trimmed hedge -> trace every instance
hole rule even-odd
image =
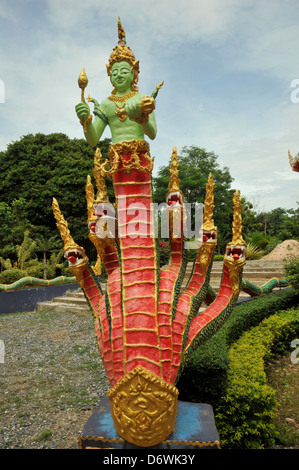
[[[239,340],[232,345],[229,351],[230,363],[228,377],[228,385],[226,394],[215,411],[215,417],[222,447],[260,449],[275,442],[276,433],[273,421],[276,409],[275,391],[268,385],[265,370],[265,362],[274,356],[280,355],[289,351],[291,341],[299,334],[299,306],[276,314],[262,321],[259,325],[244,333]]]
[[[189,359],[176,386],[179,391],[179,400],[194,402],[208,403],[215,407],[217,406],[221,397],[225,395],[227,387],[228,372],[229,364],[229,348],[244,332],[257,325],[266,318],[280,310],[284,310],[299,305],[299,295],[292,289],[284,289],[251,300],[240,304],[235,307],[231,316],[218,332],[214,335],[203,345],[197,349]]]

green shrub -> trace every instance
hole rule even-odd
[[[284,268],[285,276],[290,285],[295,289],[295,291],[299,293],[299,257],[297,257],[292,260],[284,266]]]
[[[251,243],[259,248],[263,250],[265,250],[267,246],[271,240],[271,237],[268,235],[266,235],[262,232],[254,232],[249,236],[248,243]]]
[[[263,250],[258,246],[254,244],[249,242],[247,245],[246,252],[246,259],[249,260],[256,260],[262,258],[265,254],[264,250]]]
[[[15,282],[24,277],[28,277],[28,273],[24,270],[11,268],[4,271],[0,274],[0,284],[11,284]]]
[[[284,289],[264,296],[255,298],[247,302],[243,302],[236,306],[228,320],[217,333],[216,333],[193,353],[187,362],[180,378],[177,383],[181,400],[193,402],[204,402],[216,407],[221,397],[226,393],[229,359],[229,348],[231,344],[238,340],[243,333],[253,327],[258,325],[261,321],[280,310],[286,309],[299,304],[299,295],[292,289]]]
[[[275,247],[283,241],[275,237],[270,237],[270,240],[265,249],[266,254],[267,254],[274,250]]]
[[[169,240],[164,240],[166,241],[160,240],[157,244],[157,250],[160,252],[158,253],[160,265],[161,267],[168,264],[170,256],[170,253]]]
[[[219,255],[214,255],[213,261],[223,261],[224,256],[222,255],[217,254]]]
[[[194,262],[196,260],[198,253],[198,248],[196,249],[188,249],[188,256],[187,261],[190,262]]]
[[[246,332],[230,347],[229,354],[230,360],[227,391],[220,404],[215,411],[215,416],[222,447],[237,448],[261,448],[272,443],[276,435],[273,420],[276,409],[275,391],[268,385],[265,369],[265,362],[275,355],[288,351],[290,343],[299,332],[299,307],[279,312],[264,320],[257,326]]]
[[[32,259],[26,262],[26,272],[27,272],[29,276],[37,278],[43,278],[43,266],[41,262],[40,262],[36,259]]]
[[[61,271],[61,275],[67,277],[72,277],[74,276],[71,272],[68,267],[63,267]]]
[[[202,403],[208,403],[214,406],[218,403],[220,397],[225,393],[227,381],[227,372],[229,363],[228,356],[228,349],[225,340],[220,330],[203,345],[197,349],[189,359],[183,370],[182,374],[176,385],[179,391],[179,398],[184,401]]]

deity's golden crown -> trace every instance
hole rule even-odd
[[[120,18],[118,16],[118,40],[119,38],[118,44],[113,50],[109,58],[109,63],[106,65],[108,74],[110,77],[112,67],[114,63],[124,61],[128,62],[134,70],[134,85],[138,82],[139,66],[139,62],[136,58],[130,47],[126,45],[126,39],[125,32],[121,24]]]

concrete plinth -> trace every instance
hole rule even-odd
[[[150,448],[153,449],[220,449],[220,442],[214,419],[214,415],[212,406],[208,404],[201,404],[178,401],[176,422],[174,430],[168,438],[160,444]],[[104,397],[99,404],[87,422],[79,439],[79,449],[141,449],[141,447],[135,446],[127,442],[118,435],[115,429],[112,417],[108,398]]]

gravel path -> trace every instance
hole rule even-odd
[[[89,417],[109,386],[99,353],[94,332],[92,314],[74,313],[33,312],[4,315],[0,315],[0,338],[4,351],[4,363],[2,358],[0,362],[0,448],[15,449],[78,449],[78,438]]]
[[[0,315],[0,348],[4,344],[4,363],[0,353],[0,449],[78,449],[78,438],[90,416],[102,397],[110,386],[98,352],[91,313],[71,313],[66,311],[62,313],[46,312],[37,312]],[[275,446],[275,448],[289,448],[282,446]]]

